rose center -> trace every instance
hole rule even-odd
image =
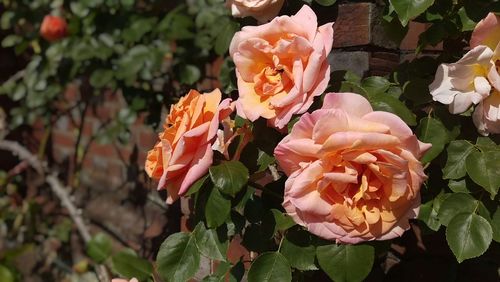
[[[268,66],[264,68],[261,72],[254,77],[254,89],[256,93],[262,96],[273,96],[278,94],[284,91],[288,91],[291,87],[292,83],[290,76],[283,66],[279,65],[275,67]]]

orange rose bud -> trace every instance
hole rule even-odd
[[[67,36],[67,24],[65,19],[57,16],[49,15],[45,16],[41,25],[40,32],[41,36],[45,39],[50,42],[56,41],[63,38]]]

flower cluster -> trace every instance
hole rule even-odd
[[[437,71],[435,80],[429,87],[434,100],[449,105],[450,113],[457,114],[467,111],[474,104],[473,120],[479,132],[483,135],[487,135],[490,133],[500,133],[500,77],[499,73],[500,61],[500,17],[490,12],[486,18],[479,22],[473,32],[470,42],[471,50],[464,55],[460,60],[455,63],[440,65]]]
[[[145,171],[153,178],[159,180],[158,189],[168,189],[170,202],[185,194],[194,182],[208,172],[214,157],[213,150],[219,151],[226,159],[230,158],[229,146],[236,137],[242,137],[232,159],[238,159],[242,147],[252,139],[249,128],[245,125],[236,129],[230,114],[235,110],[237,115],[252,122],[260,118],[266,119],[269,126],[283,132],[294,115],[300,115],[300,119],[273,151],[280,168],[288,177],[285,184],[283,207],[292,218],[310,232],[326,239],[347,243],[357,243],[362,241],[390,239],[401,235],[409,226],[408,220],[417,217],[420,201],[420,186],[426,178],[419,160],[430,145],[420,142],[401,118],[391,113],[374,111],[365,97],[351,93],[325,93],[322,108],[307,114],[315,98],[323,94],[329,82],[330,68],[327,58],[333,43],[333,22],[318,26],[316,15],[309,6],[304,6],[295,15],[278,17],[261,26],[247,26],[235,34],[230,45],[230,54],[235,64],[239,96],[233,103],[230,99],[223,100],[219,90],[204,94],[192,90],[176,104],[172,106],[157,144],[148,154]],[[235,1],[228,1],[234,12],[242,13],[265,4],[281,6],[282,1]]]

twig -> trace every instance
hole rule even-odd
[[[91,240],[91,236],[82,218],[81,213],[74,205],[70,199],[70,195],[67,193],[67,189],[62,185],[55,175],[51,174],[46,177],[46,181],[51,187],[53,191],[60,200],[62,205],[67,209],[77,228],[85,243],[87,243]]]
[[[25,148],[18,143],[13,141],[4,140],[0,140],[0,150],[4,150],[12,152],[12,153],[20,158],[20,159],[25,160],[30,164],[30,166],[34,168],[39,174],[44,175],[44,169],[42,164],[38,158]]]
[[[89,242],[91,238],[90,232],[85,224],[81,213],[75,206],[71,200],[66,188],[61,183],[55,174],[51,174],[46,177],[46,181],[49,185],[54,193],[59,199],[63,207],[67,209],[71,218],[77,227],[80,235],[85,243]],[[43,176],[45,171],[44,167],[41,161],[27,149],[15,141],[0,140],[0,149],[9,151],[16,155],[21,159],[27,161],[37,172]],[[108,273],[104,265],[97,265],[96,270],[100,280],[106,282],[110,281]]]

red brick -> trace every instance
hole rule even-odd
[[[89,137],[93,136],[94,134],[95,123],[98,122],[91,116],[90,112],[88,112],[85,118],[85,122],[83,128],[83,135]]]
[[[242,256],[244,261],[250,261],[251,257],[250,258],[250,253],[245,247],[241,245],[241,239],[239,236],[235,236],[231,242],[230,242],[227,253],[227,257],[229,262],[234,263],[232,264],[237,263],[240,259]],[[245,263],[245,268],[249,268],[250,264],[251,263]]]
[[[139,134],[139,149],[144,149],[148,150],[152,148],[156,143],[158,140],[158,134],[149,128],[145,127],[143,127]]]
[[[337,48],[342,47],[357,46],[370,44],[371,38],[371,17],[373,6],[371,3],[355,3],[351,4],[339,4],[338,17],[334,25],[334,36],[333,47]]]
[[[142,166],[144,165],[147,157],[147,151],[142,150],[144,151],[139,151],[138,160],[139,165]]]
[[[93,142],[90,146],[88,154],[104,157],[117,157],[115,152],[116,152],[115,148],[110,144],[100,144],[96,142]]]
[[[32,132],[33,136],[37,141],[41,141],[43,139],[45,132],[44,123],[42,119],[38,119],[32,126]]]
[[[415,22],[410,22],[409,25],[409,29],[405,37],[402,41],[400,45],[400,49],[405,50],[415,50],[418,45],[418,42],[420,34],[427,30],[429,28],[430,24],[421,23]],[[442,50],[442,43],[440,43],[436,46],[430,46],[430,45],[425,48],[425,50]]]
[[[64,93],[64,98],[69,102],[75,102],[79,100],[80,100],[80,95],[78,87],[78,85],[72,83],[67,85],[65,90]]]
[[[370,61],[370,67],[369,67],[371,75],[377,75],[382,76],[386,75],[390,73],[395,69],[396,69],[399,64],[400,59],[400,55],[398,53],[382,52],[373,52]]]
[[[55,147],[68,147],[73,148],[74,145],[75,147],[76,139],[72,134],[65,131],[55,130],[53,130],[52,136]]]

